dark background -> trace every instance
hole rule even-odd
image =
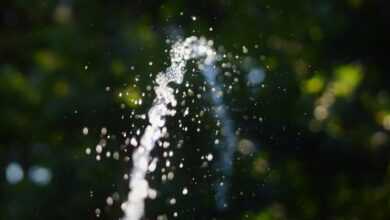
[[[358,219],[390,219],[390,187],[389,142],[390,120],[389,33],[390,23],[389,2],[382,0],[305,0],[287,1],[283,0],[151,1],[87,1],[83,0],[41,1],[14,0],[0,2],[0,214],[0,219],[117,219],[122,216],[120,205],[126,198],[128,187],[123,177],[131,163],[123,160],[131,153],[131,147],[125,145],[120,132],[145,128],[146,122],[128,118],[133,110],[138,114],[146,112],[154,96],[146,87],[153,85],[153,77],[169,63],[166,39],[170,37],[197,35],[214,40],[216,46],[239,57],[234,63],[239,71],[232,77],[218,77],[226,90],[232,85],[224,100],[234,122],[238,140],[228,198],[229,206],[224,210],[217,210],[214,196],[219,172],[210,164],[205,167],[201,156],[212,152],[218,162],[218,152],[214,145],[216,121],[211,111],[206,112],[201,126],[190,120],[202,109],[211,107],[210,99],[199,87],[205,85],[200,74],[189,74],[185,77],[195,92],[204,96],[191,104],[191,98],[178,96],[179,102],[186,101],[191,108],[190,118],[180,117],[186,107],[178,107],[178,115],[168,120],[171,148],[176,153],[172,160],[175,179],[163,184],[160,180],[160,170],[148,177],[159,192],[157,200],[147,200],[146,219],[228,219],[269,220],[297,219],[333,219],[337,220]],[[111,137],[104,151],[120,152],[120,159],[105,158],[103,153],[101,162],[96,160],[95,145],[108,137],[100,133],[106,127]],[[259,68],[265,72],[265,80],[259,85],[247,85],[247,74],[253,68]],[[136,106],[127,100],[140,96],[144,91],[146,95],[143,106]],[[37,167],[47,176],[46,181],[35,181],[33,175]],[[176,125],[179,118],[189,129],[186,133]],[[23,178],[10,179],[14,174],[23,171]],[[186,163],[183,169],[176,169],[183,157]],[[184,186],[189,188],[188,196],[180,195]],[[178,201],[174,206],[167,203],[172,196]],[[114,197],[114,205],[106,204],[107,197]],[[162,155],[162,149],[155,149],[154,156]],[[246,146],[253,151],[248,154],[241,150]],[[88,128],[89,135],[82,134],[84,126]],[[85,153],[87,147],[92,149],[91,156]],[[119,92],[130,94],[118,97]],[[243,54],[243,45],[249,50]],[[181,140],[184,146],[176,148]],[[159,164],[160,169],[164,164],[163,159]],[[198,126],[202,132],[194,132]],[[178,90],[185,91],[183,84]]]

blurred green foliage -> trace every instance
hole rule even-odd
[[[156,179],[151,180],[163,199],[148,202],[146,219],[155,219],[157,215],[166,214],[171,220],[173,211],[179,211],[178,219],[246,219],[250,220],[319,219],[345,220],[350,219],[390,219],[390,152],[389,145],[390,115],[388,43],[390,22],[388,2],[379,0],[334,0],[312,1],[307,0],[287,1],[277,0],[159,1],[99,1],[45,0],[35,1],[16,0],[0,2],[0,132],[1,136],[0,149],[1,176],[0,181],[0,219],[96,219],[96,209],[102,210],[99,219],[117,219],[121,216],[120,201],[111,206],[106,204],[107,196],[119,197],[118,201],[124,200],[128,189],[123,176],[128,170],[129,163],[113,160],[96,161],[95,157],[84,154],[87,147],[94,148],[101,137],[101,127],[107,127],[113,136],[109,148],[119,149],[122,143],[119,134],[134,125],[142,130],[146,124],[128,120],[130,112],[145,113],[155,94],[150,90],[154,76],[167,66],[168,59],[166,39],[176,35],[202,35],[214,40],[216,46],[234,54],[241,54],[236,64],[241,71],[236,77],[239,81],[224,99],[240,132],[239,140],[247,139],[257,148],[250,156],[237,151],[229,197],[229,208],[223,212],[215,208],[213,167],[201,168],[200,156],[215,150],[211,134],[217,128],[212,114],[207,115],[202,128],[205,132],[195,133],[196,125],[188,119],[182,119],[189,128],[189,132],[183,133],[172,119],[168,124],[173,143],[184,140],[183,148],[177,149],[175,160],[186,158],[185,171],[177,171],[174,183],[162,184]],[[44,166],[50,170],[53,179],[45,186],[34,183],[28,175],[32,166]],[[264,83],[255,90],[246,84],[246,74],[253,67],[263,68],[266,76]],[[24,172],[24,178],[15,185],[6,180],[6,169],[11,162],[18,162]],[[191,185],[189,197],[179,197],[176,206],[167,205],[165,198],[179,194],[183,185]],[[202,78],[194,76],[186,76],[194,85],[195,92],[201,94]],[[211,105],[206,98],[188,105],[195,111]],[[134,104],[145,93],[143,106]],[[90,130],[87,136],[81,135],[85,125]],[[228,87],[231,79],[222,77],[222,82]],[[243,45],[249,50],[246,54],[242,52]]]

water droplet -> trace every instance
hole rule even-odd
[[[108,131],[107,128],[103,127],[102,129],[101,127],[101,135],[106,135]]]
[[[175,205],[176,203],[176,199],[175,198],[171,198],[169,201],[170,206],[171,205]]]
[[[130,143],[130,144],[135,147],[139,144],[138,143],[135,137],[132,137]]]
[[[242,52],[245,54],[249,53],[248,52],[248,50],[246,46],[242,46]]]
[[[101,153],[103,149],[101,145],[97,145],[95,149],[98,154],[100,154]]]
[[[185,186],[185,188],[183,188],[182,193],[183,195],[187,195],[188,194],[188,190]]]
[[[107,205],[112,206],[114,202],[113,198],[109,196],[109,197],[106,198],[106,201]]]
[[[14,162],[13,162],[9,164],[6,169],[6,178],[9,184],[15,184],[19,182],[23,179],[24,175],[23,169],[22,168],[18,163]]]
[[[95,214],[97,218],[99,218],[101,214],[101,210],[98,208],[95,209]]]
[[[82,131],[83,135],[88,135],[89,129],[88,131],[88,127],[84,127]]]

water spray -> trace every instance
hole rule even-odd
[[[130,175],[128,200],[121,205],[124,212],[123,220],[140,220],[144,214],[145,200],[151,194],[155,191],[149,187],[149,184],[146,178],[149,168],[155,161],[150,155],[155,146],[156,142],[167,134],[167,130],[165,124],[167,116],[172,116],[176,114],[175,107],[177,104],[174,94],[174,90],[169,84],[173,82],[177,84],[181,84],[183,80],[187,62],[194,59],[199,59],[198,68],[202,70],[206,66],[213,68],[218,55],[213,48],[213,41],[208,41],[204,38],[199,38],[192,36],[180,41],[176,42],[172,47],[170,51],[170,65],[165,71],[158,74],[155,81],[156,85],[154,89],[156,95],[152,106],[148,112],[148,119],[149,123],[140,139],[140,143],[137,149],[133,152],[132,157],[133,166]]]
[[[226,208],[228,205],[226,197],[230,182],[230,178],[232,174],[233,158],[237,141],[236,136],[234,130],[233,122],[228,112],[226,107],[223,102],[223,98],[222,87],[216,78],[218,73],[218,69],[212,66],[208,66],[202,69],[201,71],[209,85],[213,87],[213,89],[210,93],[211,99],[213,106],[214,112],[217,118],[221,121],[223,142],[219,145],[217,145],[220,156],[219,160],[216,166],[221,172],[222,176],[216,185],[216,193],[215,197],[217,208],[221,210]]]

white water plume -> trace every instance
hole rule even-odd
[[[223,209],[227,207],[227,193],[230,183],[230,178],[232,174],[233,162],[233,158],[236,146],[237,141],[232,120],[223,101],[222,88],[221,84],[217,81],[216,76],[217,78],[218,69],[212,66],[208,66],[201,71],[209,85],[213,87],[213,89],[210,93],[211,99],[213,106],[214,112],[216,116],[221,122],[222,135],[223,139],[221,145],[218,145],[218,151],[221,152],[219,160],[216,166],[221,172],[222,178],[216,186],[216,193],[215,197],[218,209]]]
[[[172,81],[181,85],[186,69],[186,65],[189,60],[196,59],[201,61],[197,64],[201,70],[204,66],[213,66],[217,58],[216,52],[213,48],[213,41],[208,41],[204,38],[199,38],[192,36],[180,41],[176,42],[172,47],[170,51],[170,60],[171,64],[165,71],[158,74],[155,81],[156,85],[154,89],[156,96],[148,113],[149,124],[141,137],[139,146],[134,152],[132,156],[133,166],[130,175],[128,200],[121,205],[125,215],[123,220],[140,220],[144,214],[145,204],[145,200],[153,190],[149,186],[146,176],[149,166],[153,161],[150,155],[157,141],[161,139],[167,132],[165,126],[166,116],[172,116],[176,114],[175,107],[177,103],[174,94],[174,89],[169,86]]]

